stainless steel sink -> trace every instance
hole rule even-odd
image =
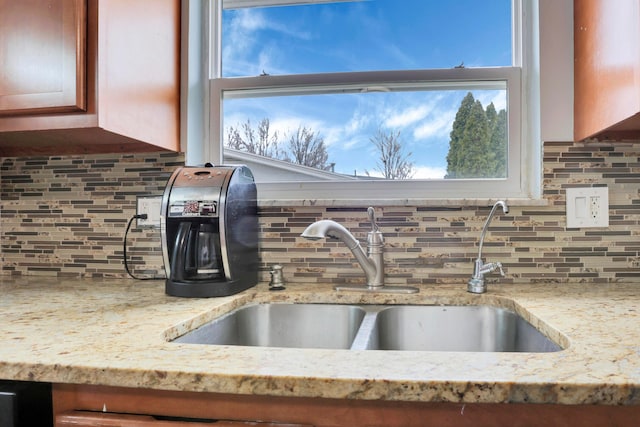
[[[196,344],[364,350],[429,351],[504,352],[548,352],[559,351],[563,348],[548,338],[519,315],[507,309],[490,306],[453,306],[403,305],[399,306],[365,305],[266,303],[242,307],[212,321],[174,340],[173,342]]]
[[[562,350],[560,346],[549,339],[524,319],[515,313],[506,309],[489,306],[396,306],[380,310],[367,348],[372,349],[393,350],[430,351],[510,352],[549,352]]]
[[[326,304],[296,304],[272,303],[246,306],[231,312],[178,338],[174,342],[184,343],[255,346],[309,348],[349,349],[366,311],[357,306]]]

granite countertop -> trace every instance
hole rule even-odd
[[[518,402],[575,404],[640,404],[640,288],[633,284],[595,285],[588,284],[490,285],[488,293],[480,295],[467,294],[465,285],[422,286],[418,295],[376,295],[334,291],[330,285],[289,284],[283,292],[269,292],[264,284],[228,298],[188,299],[165,296],[163,281],[103,280],[73,280],[50,278],[0,278],[0,378],[65,383],[108,385],[157,389],[285,396],[455,402]],[[516,310],[567,349],[551,353],[503,353],[366,351],[216,346],[171,343],[167,340],[245,303],[275,301],[393,304],[490,304]]]

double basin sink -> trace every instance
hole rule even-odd
[[[474,306],[404,305],[356,305],[295,303],[263,303],[243,306],[209,322],[177,338],[172,342],[194,344],[364,350],[433,351],[494,352],[555,352],[563,349],[519,315],[508,309],[486,305]]]

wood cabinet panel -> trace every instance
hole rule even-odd
[[[86,83],[86,0],[20,0],[0,0],[0,57],[2,61],[0,68],[0,115],[32,114],[84,110],[86,105],[85,93]]]
[[[98,92],[99,126],[112,132],[143,141],[147,141],[157,146],[178,151],[179,123],[180,21],[180,1],[168,0],[108,0],[98,2],[98,15],[100,19],[98,37],[98,67],[99,71]]]
[[[442,427],[523,426],[542,425],[546,427],[577,425],[585,427],[606,425],[627,426],[636,426],[640,415],[640,406],[579,405],[451,403],[430,402],[373,401],[352,399],[334,399],[285,397],[149,390],[101,386],[56,384],[53,388],[54,414],[62,414],[71,410],[86,410],[100,412],[106,406],[107,410],[120,413],[158,415],[247,422],[270,422],[274,425],[311,425],[319,427],[354,427],[358,426],[403,427],[420,427],[435,426]]]
[[[137,415],[106,413],[100,413],[81,411],[69,411],[69,412],[57,415],[55,422],[55,427],[210,427],[214,425],[218,427],[305,427],[305,425],[297,424],[286,424],[266,422],[244,421],[210,420],[178,419],[177,418],[157,417],[146,415]]]
[[[0,116],[0,156],[60,155],[69,154],[135,152],[146,152],[163,150],[176,151],[180,150],[180,0],[81,0],[86,7],[86,77],[84,87],[86,102],[85,111]],[[0,68],[7,67],[6,63],[0,62]],[[80,0],[69,0],[70,4]]]
[[[574,136],[577,141],[588,138],[613,139],[634,138],[640,135],[640,0],[574,0]]]
[[[56,416],[54,427],[198,427],[211,426],[211,423],[176,421],[159,420],[151,416],[105,413],[95,413],[79,411],[76,412],[73,411]]]

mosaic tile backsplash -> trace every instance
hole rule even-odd
[[[491,283],[563,282],[572,281],[600,283],[637,281],[640,276],[640,226],[640,141],[630,142],[549,142],[544,144],[544,173],[543,190],[547,205],[535,207],[513,206],[507,215],[498,212],[486,237],[483,252],[487,261],[502,261],[507,277],[492,277]],[[53,157],[3,158],[0,170],[0,219],[2,274],[71,277],[127,277],[123,262],[123,237],[128,221],[136,212],[136,196],[160,195],[171,172],[184,161],[183,155],[172,153],[148,153],[144,154]],[[376,215],[386,240],[385,254],[387,283],[394,284],[466,283],[471,273],[481,230],[490,207],[449,206],[414,207],[376,206]],[[304,240],[298,236],[308,224],[319,219],[334,219],[350,229],[358,239],[365,240],[369,225],[366,214],[367,201],[360,207],[264,207],[260,209],[262,278],[268,281],[270,265],[282,264],[286,280],[295,282],[362,283],[363,275],[348,249],[338,242]],[[565,226],[565,188],[573,186],[602,186],[609,186],[610,224],[608,228],[569,229]],[[133,274],[143,277],[164,277],[159,230],[139,230],[134,223],[127,240],[127,257]]]

